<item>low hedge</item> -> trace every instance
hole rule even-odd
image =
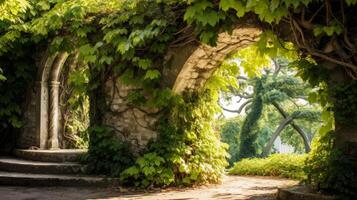
[[[274,154],[266,158],[256,158],[244,159],[240,161],[235,163],[233,167],[229,170],[229,174],[234,175],[247,175],[268,176],[274,176],[295,179],[302,180],[306,179],[306,175],[304,171],[305,162],[306,158],[306,155],[288,154]]]

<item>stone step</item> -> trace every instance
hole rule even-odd
[[[6,172],[0,171],[0,185],[5,186],[46,186],[44,187],[53,186],[64,186],[75,187],[84,186],[105,187],[109,187],[113,186],[114,187],[119,185],[119,180],[117,179],[103,177],[95,176],[58,175],[40,174],[17,173],[13,172]]]
[[[81,149],[69,149],[49,150],[35,150],[19,149],[15,149],[14,151],[14,155],[19,158],[23,158],[23,159],[36,161],[47,162],[74,162],[78,161],[79,157],[85,155],[87,152],[87,150]]]
[[[85,166],[77,163],[71,162],[60,163],[48,162],[44,162],[25,160],[16,158],[12,158],[2,157],[4,158],[0,158],[0,171],[15,172],[23,173],[44,174],[83,174],[85,171]]]
[[[277,200],[334,200],[341,199],[335,196],[330,196],[324,195],[315,191],[314,191],[310,188],[306,186],[294,186],[296,187],[288,188],[279,188],[278,191],[277,196]]]

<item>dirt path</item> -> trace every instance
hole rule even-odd
[[[214,185],[190,189],[173,189],[163,190],[159,192],[141,193],[140,192],[129,194],[117,189],[83,188],[48,187],[38,188],[40,187],[0,187],[0,199],[3,200],[88,200],[90,199],[95,200],[99,199],[112,200],[127,200],[131,199],[136,200],[198,200],[214,199],[235,200],[272,200],[278,188],[291,186],[297,184],[297,182],[291,180],[272,178],[258,177],[226,176],[222,185]]]

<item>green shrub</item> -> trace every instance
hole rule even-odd
[[[307,182],[312,185],[318,190],[322,188],[328,188],[328,184],[326,181],[329,176],[331,168],[330,163],[331,159],[335,153],[333,151],[334,132],[330,131],[319,135],[318,137],[314,139],[312,145],[312,149],[307,158],[305,170],[308,175],[307,178]]]
[[[220,128],[221,136],[221,141],[229,145],[228,153],[230,154],[230,159],[229,157],[228,161],[231,167],[238,159],[239,153],[239,141],[240,127],[240,123],[238,118],[236,118],[236,119],[224,121]]]
[[[122,141],[114,136],[113,130],[107,127],[99,126],[89,128],[91,139],[89,147],[88,154],[86,158],[84,158],[87,164],[89,173],[110,175],[111,176],[119,176],[122,171],[130,166],[134,165],[134,157],[130,149],[130,145],[127,143]]]
[[[343,197],[343,199],[356,199],[357,195],[357,167],[354,155],[357,155],[357,146],[353,143],[347,143],[346,145],[351,155],[347,155],[334,148],[334,144],[336,132],[331,131],[321,134],[313,143],[312,150],[307,158],[305,170],[308,176],[306,181],[315,188],[315,189],[326,193],[337,194]]]
[[[31,53],[37,48],[27,42],[23,42],[21,48],[19,45],[13,44],[11,50],[5,55],[0,54],[0,66],[1,70],[0,75],[0,137],[0,152],[8,154],[15,148],[16,134],[25,123],[23,120],[24,113],[27,97],[26,91],[27,87],[34,85],[34,79],[36,72],[36,67],[34,57]],[[0,29],[2,29],[2,24],[0,21]],[[0,31],[1,37],[4,33]],[[0,46],[0,53],[3,49]],[[5,76],[6,80],[3,79]],[[1,1],[0,8],[2,3]]]
[[[234,164],[233,168],[229,169],[229,174],[236,175],[248,175],[269,176],[275,176],[295,179],[302,180],[306,178],[304,171],[304,167],[306,158],[306,155],[286,154],[274,154],[266,158],[258,158],[244,159]]]
[[[185,94],[167,110],[166,116],[161,119],[157,126],[160,134],[156,141],[149,144],[147,153],[137,159],[135,165],[125,170],[121,175],[121,179],[124,184],[138,186],[146,188],[151,186],[158,187],[174,185],[186,185],[214,183],[218,183],[224,173],[225,168],[228,164],[226,160],[228,156],[227,151],[227,145],[220,142],[219,134],[214,131],[212,123],[215,111],[211,105],[217,101],[212,101],[211,94],[208,92],[198,93],[190,92]]]
[[[121,180],[125,183],[133,184],[136,186],[147,187],[151,185],[159,186],[171,184],[175,179],[173,170],[167,166],[165,159],[159,156],[155,153],[148,153],[138,158],[135,165],[125,170],[121,175]]]

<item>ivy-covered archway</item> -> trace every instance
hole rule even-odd
[[[318,98],[325,108],[324,116],[326,123],[325,132],[336,127],[334,136],[337,138],[331,148],[342,152],[342,157],[349,158],[347,164],[339,160],[329,160],[328,165],[331,169],[324,178],[316,177],[311,181],[320,182],[325,179],[331,182],[339,182],[343,185],[331,188],[341,193],[341,188],[350,187],[355,179],[356,173],[352,171],[350,176],[341,175],[332,171],[341,168],[347,170],[349,164],[354,167],[356,135],[355,127],[356,115],[354,86],[357,69],[355,31],[356,27],[355,0],[318,2],[310,0],[287,1],[190,0],[150,1],[138,0],[118,1],[74,0],[61,2],[16,0],[22,2],[19,7],[0,18],[2,23],[0,45],[2,58],[27,45],[32,46],[45,43],[50,44],[50,52],[56,52],[63,55],[79,51],[78,61],[89,68],[87,74],[90,78],[89,82],[83,82],[82,86],[90,97],[91,103],[91,120],[89,157],[94,161],[98,161],[108,150],[114,153],[107,156],[108,166],[95,162],[94,169],[99,168],[113,169],[123,163],[131,163],[115,157],[116,151],[128,150],[123,145],[111,142],[119,138],[122,143],[128,143],[135,155],[140,155],[135,165],[125,170],[122,176],[125,181],[143,186],[218,182],[224,168],[224,145],[220,144],[214,136],[209,123],[215,110],[211,103],[215,95],[206,90],[199,90],[225,56],[233,50],[257,41],[260,33],[259,42],[259,52],[273,54],[280,48],[286,48],[283,41],[292,41],[296,47],[300,54],[298,65],[304,78],[312,84],[321,88]],[[333,121],[329,111],[334,111],[336,122]],[[317,171],[324,168],[311,166]],[[110,160],[119,165],[111,166]],[[332,185],[328,184],[325,188],[330,189]],[[3,4],[6,11],[8,4]],[[46,51],[47,45],[41,50]]]
[[[59,117],[60,113],[59,100],[59,77],[62,69],[68,57],[68,53],[63,53],[59,54],[55,53],[54,55],[44,55],[40,62],[36,79],[36,85],[32,94],[27,97],[30,102],[26,110],[29,116],[35,118],[35,124],[28,124],[26,129],[19,134],[19,146],[23,148],[36,147],[43,149],[59,149],[60,147],[58,140],[60,119]],[[29,139],[33,137],[33,140]],[[25,140],[26,142],[20,141]],[[32,129],[28,127],[33,127]]]

